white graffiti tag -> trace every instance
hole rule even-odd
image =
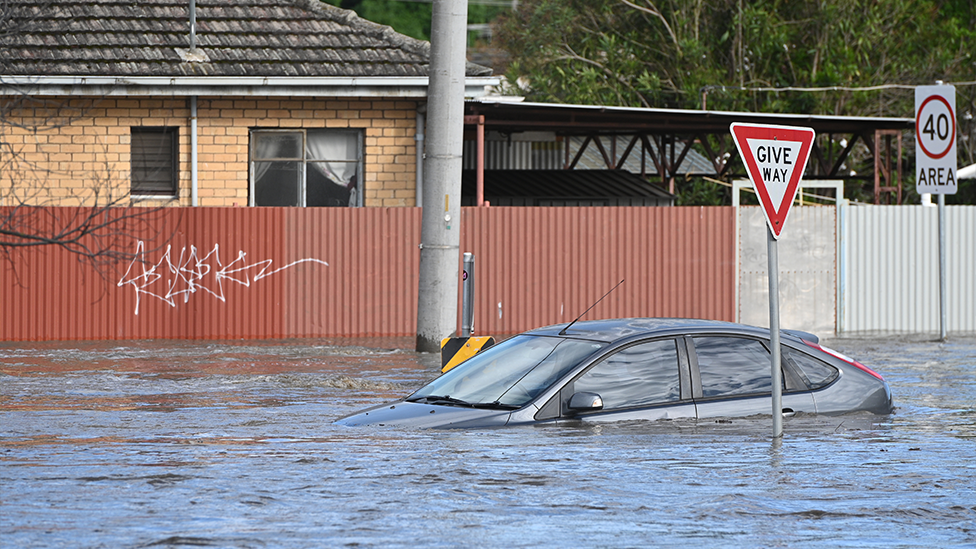
[[[215,244],[209,252],[201,257],[196,247],[182,248],[176,261],[172,260],[172,247],[168,245],[164,254],[155,265],[147,268],[150,262],[146,261],[144,242],[138,241],[134,258],[117,286],[131,285],[136,293],[135,315],[139,314],[140,302],[143,295],[158,299],[172,307],[176,307],[176,300],[182,297],[184,304],[188,301],[191,294],[203,291],[225,303],[224,281],[234,282],[249,288],[251,283],[302,263],[315,263],[328,266],[325,261],[312,258],[300,259],[271,271],[272,258],[248,264],[245,251],[239,251],[236,259],[225,266],[220,260],[219,245]]]

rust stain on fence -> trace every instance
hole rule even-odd
[[[99,271],[58,247],[49,246],[16,252],[0,268],[0,337],[4,340],[302,338],[332,336],[407,336],[415,334],[418,281],[421,210],[417,208],[314,209],[274,208],[183,208],[155,213],[155,223],[166,230],[142,239],[137,231],[117,243],[136,257]],[[685,316],[732,320],[734,313],[734,222],[732,208],[466,208],[462,210],[462,249],[476,254],[478,283],[475,328],[479,334],[505,335],[541,325],[571,320],[623,278],[627,281],[590,314],[590,318],[622,316]]]

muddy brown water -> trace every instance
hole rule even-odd
[[[941,344],[923,336],[833,339],[827,344],[872,366],[890,381],[897,408],[893,416],[787,417],[782,444],[771,441],[769,417],[731,420],[642,422],[592,426],[572,424],[465,431],[429,431],[338,427],[332,422],[345,414],[407,394],[438,373],[439,356],[411,352],[402,340],[218,342],[169,341],[26,344],[0,343],[0,547],[552,547],[674,547],[976,547],[976,337],[961,334]]]

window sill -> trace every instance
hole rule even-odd
[[[179,197],[175,195],[161,195],[139,194],[130,194],[130,200],[135,201],[151,201],[166,200],[170,201],[179,200]]]

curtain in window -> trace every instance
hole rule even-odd
[[[306,140],[307,180],[307,206],[358,206],[358,180],[357,176],[359,143],[357,133],[323,132],[309,131]]]
[[[298,131],[259,131],[253,133],[254,139],[252,151],[253,167],[252,203],[257,206],[305,206],[310,207],[333,206],[343,207],[360,205],[360,197],[358,171],[361,161],[360,140],[359,133],[353,131],[311,130],[306,132]]]

